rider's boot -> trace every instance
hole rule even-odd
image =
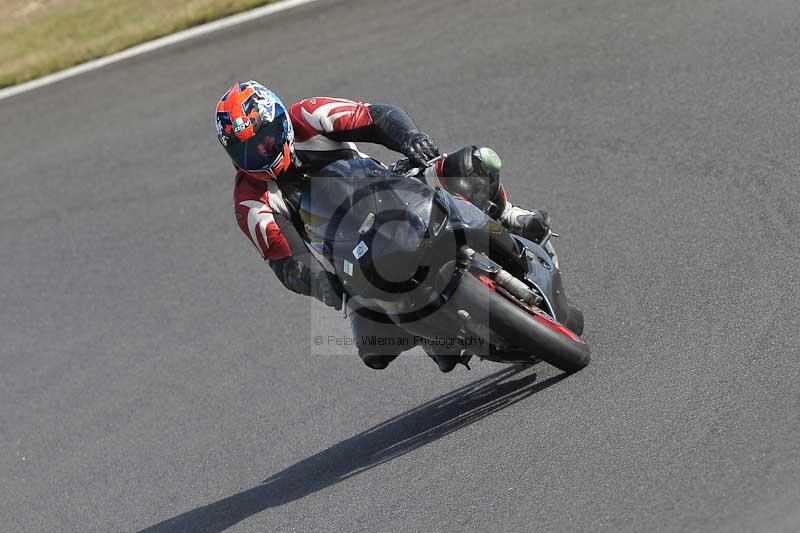
[[[359,355],[365,365],[374,370],[381,370],[387,368],[390,363],[400,355],[393,354],[389,355],[373,353],[363,353],[359,352]]]
[[[550,215],[545,209],[533,210],[529,210],[518,206],[514,206],[506,200],[505,207],[497,219],[503,226],[511,232],[538,243],[547,233],[550,227]]]
[[[460,353],[460,348],[457,352],[444,350],[437,350],[427,347],[422,348],[430,358],[434,360],[441,372],[447,373],[453,370],[460,361],[461,356]]]
[[[430,356],[436,363],[440,371],[444,373],[447,373],[451,371],[456,367],[459,362],[460,356],[454,355],[434,355]]]
[[[378,317],[370,315],[353,300],[349,300],[347,309],[350,320],[354,342],[363,363],[371,369],[380,370],[384,369],[405,350],[413,348],[412,336],[387,319],[382,320]]]

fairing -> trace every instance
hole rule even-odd
[[[454,259],[464,244],[486,254],[508,271],[536,286],[545,297],[548,311],[563,322],[567,309],[559,271],[546,251],[537,244],[507,232],[501,225],[475,206],[440,189],[434,190],[417,180],[394,175],[378,163],[366,159],[334,162],[307,182],[303,193],[300,214],[312,247],[332,264],[346,291],[364,305],[377,307],[394,317],[417,313],[422,320],[428,315],[420,310],[440,307],[447,298],[443,291],[453,274]],[[408,330],[429,329],[420,325],[413,327],[409,324]]]

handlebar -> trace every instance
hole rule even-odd
[[[444,159],[445,155],[440,155],[428,161],[427,161],[423,167],[414,166],[404,173],[404,177],[412,177],[417,175],[421,171],[423,171],[432,166],[437,162]]]
[[[543,247],[548,243],[551,238],[555,238],[559,237],[559,234],[555,233],[550,229],[548,229],[544,237],[540,240],[539,244]]]

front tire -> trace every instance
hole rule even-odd
[[[515,347],[529,353],[566,372],[574,372],[583,368],[590,362],[589,347],[580,337],[542,311],[529,312],[508,300],[482,283],[472,275],[466,274],[462,279],[450,303],[467,312],[472,317],[489,317],[487,326],[496,334]]]

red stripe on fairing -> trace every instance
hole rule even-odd
[[[533,309],[533,318],[538,322],[578,343],[585,344],[582,338],[558,322],[554,320],[548,315],[542,311],[537,309]]]
[[[552,319],[548,314],[541,310],[536,308],[531,309],[534,320],[563,335],[578,343],[585,344],[584,340],[573,332],[558,322]],[[479,275],[475,277],[485,286],[494,292],[496,292],[496,284],[494,281],[483,275]]]
[[[484,275],[480,275],[479,277],[478,275],[478,280],[485,286],[494,292],[496,292],[496,283],[492,280]]]
[[[443,157],[437,161],[434,165],[436,176],[440,178],[443,177],[444,171],[444,163],[448,155],[449,154],[443,154]]]

